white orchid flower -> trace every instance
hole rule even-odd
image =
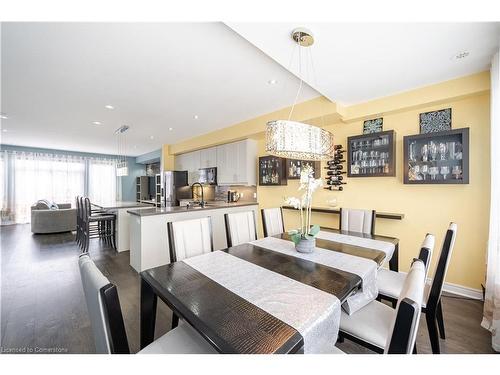
[[[285,201],[286,204],[291,206],[296,209],[301,209],[302,205],[301,201],[297,198],[293,197],[287,197]]]

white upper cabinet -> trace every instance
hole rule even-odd
[[[215,147],[211,147],[213,148],[209,148],[200,150],[200,168],[205,168],[216,167],[217,165],[217,148]]]
[[[255,140],[244,140],[242,141],[225,144],[219,146],[178,155],[175,156],[175,170],[188,170],[188,183],[191,184],[199,180],[199,168],[217,167],[217,183],[220,185],[256,185],[257,177],[257,145]]]
[[[257,153],[257,148],[256,141],[252,140],[245,140],[241,141],[217,146],[217,160],[218,164],[217,175],[218,185],[256,185],[257,171],[256,167]]]

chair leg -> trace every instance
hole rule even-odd
[[[391,301],[392,307],[393,308],[395,309],[397,306],[397,300],[393,300]]]
[[[171,329],[173,329],[177,327],[178,325],[179,319],[177,315],[173,312],[172,313],[172,324]]]
[[[438,326],[441,339],[445,339],[445,332],[444,321],[443,316],[442,305],[441,301],[438,302],[436,313],[436,318]]]
[[[426,314],[426,318],[427,326],[433,354],[440,354],[440,348],[439,341],[438,332],[435,315],[430,313],[427,310]]]
[[[417,351],[417,346],[415,342],[413,349],[413,354],[418,354]]]
[[[112,246],[115,250],[117,249],[116,238],[116,222],[113,220],[111,223],[111,238]]]

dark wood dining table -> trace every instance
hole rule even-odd
[[[140,340],[142,349],[153,341],[155,328],[157,299],[161,299],[176,315],[190,324],[220,353],[238,353],[242,354],[259,353],[299,353],[303,351],[304,340],[300,333],[294,328],[222,286],[184,262],[180,261],[141,272]],[[361,287],[362,281],[358,275],[257,246],[251,243],[247,243],[221,250],[231,255],[336,296],[342,303]],[[385,260],[385,252],[321,239],[317,239],[316,246],[321,248],[357,256],[373,260],[380,266]],[[389,237],[374,236],[378,239],[394,243],[397,247],[398,239]],[[357,236],[362,234],[322,228],[322,230]],[[289,239],[288,234],[284,233],[274,237]]]

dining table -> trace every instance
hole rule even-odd
[[[154,340],[157,300],[163,301],[185,324],[189,324],[220,353],[260,354],[299,353],[331,353],[337,340],[341,310],[350,315],[375,299],[378,293],[376,282],[377,270],[393,256],[399,242],[397,238],[382,236],[374,236],[322,227],[316,238],[316,247],[312,253],[306,254],[297,252],[288,234],[283,233],[185,259],[141,272],[140,331],[140,345],[142,349]]]

